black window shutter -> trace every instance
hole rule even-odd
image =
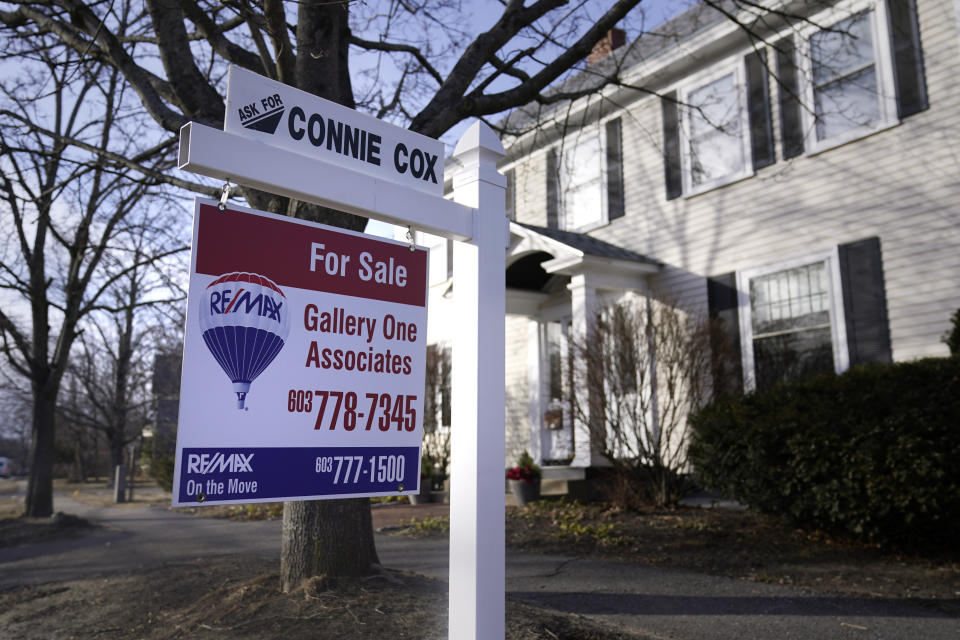
[[[506,196],[505,209],[506,217],[511,220],[516,220],[516,202],[515,169],[510,169],[505,173],[506,185],[505,198]]]
[[[899,118],[903,118],[924,110],[928,107],[925,78],[916,8],[914,0],[888,0],[888,7],[892,40],[898,111]]]
[[[547,152],[546,173],[546,186],[547,224],[547,228],[559,228],[558,203],[559,198],[558,161],[557,152],[556,148],[552,148]]]
[[[682,179],[681,156],[679,129],[679,112],[676,92],[672,92],[663,96],[661,101],[664,135],[664,156],[666,195],[667,200],[674,199],[682,195]]]
[[[839,246],[839,258],[848,347],[851,365],[874,362],[892,362],[892,356],[889,331],[880,241],[876,236],[866,239]]]
[[[608,221],[624,216],[624,200],[622,150],[621,119],[617,118],[607,122],[605,126],[606,132],[606,160]]]
[[[799,75],[795,59],[796,53],[793,38],[784,38],[775,44],[777,67],[782,153],[784,159],[788,159],[802,154],[804,150],[804,139],[801,115],[801,103],[799,91]]]
[[[736,274],[732,272],[707,279],[707,288],[709,316],[712,324],[711,337],[714,391],[716,395],[734,395],[742,393],[743,385],[739,321],[739,299],[736,283]]]
[[[772,130],[768,78],[766,66],[766,51],[756,51],[746,56],[745,61],[748,92],[748,111],[750,127],[750,134],[753,169],[757,170],[775,163],[775,154]]]

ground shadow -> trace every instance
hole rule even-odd
[[[960,611],[960,599],[923,599],[861,598],[821,596],[693,596],[671,595],[573,592],[511,592],[508,597],[549,608],[586,615],[611,615],[622,614],[652,616],[781,616],[845,617],[957,618]]]

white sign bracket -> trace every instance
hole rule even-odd
[[[402,185],[315,157],[304,155],[190,121],[181,128],[178,164],[180,169],[226,181],[230,181],[277,194],[401,226],[412,225],[424,232],[461,241],[469,240],[473,234],[473,209],[435,195],[412,189]]]

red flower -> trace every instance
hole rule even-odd
[[[533,469],[529,466],[521,467],[517,466],[508,470],[506,476],[508,480],[520,480],[532,483],[535,479],[535,475]]]

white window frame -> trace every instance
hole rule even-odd
[[[745,55],[741,53],[732,58],[712,66],[706,71],[696,75],[677,89],[680,105],[680,131],[682,183],[684,197],[693,196],[743,179],[754,175],[750,150],[750,128],[747,98]],[[690,105],[690,95],[705,86],[732,73],[738,96],[740,124],[740,151],[743,165],[740,170],[705,183],[694,185],[692,179],[691,128],[691,119],[695,110]]]
[[[806,139],[806,155],[813,155],[845,144],[899,124],[893,66],[889,15],[885,0],[861,0],[854,2],[844,2],[812,17],[809,23],[799,30],[799,63],[804,103],[809,107],[802,110],[802,118]],[[877,83],[879,117],[875,125],[854,127],[841,134],[821,140],[817,138],[815,115],[815,103],[810,39],[821,30],[820,26],[828,28],[862,11],[868,11],[874,51],[874,61]]]
[[[569,403],[566,399],[569,395],[568,385],[564,375],[564,369],[569,360],[570,352],[569,334],[571,330],[572,322],[571,315],[567,315],[550,320],[541,320],[541,338],[543,346],[542,361],[541,366],[544,373],[544,391],[545,407],[544,411],[549,410],[555,405],[564,405],[566,414],[569,409]],[[559,382],[561,395],[559,399],[551,397],[551,381],[550,343],[549,326],[554,324],[559,325],[560,333],[558,342],[560,362],[560,378]]]
[[[842,286],[839,263],[839,249],[835,247],[828,251],[805,255],[789,260],[755,267],[737,272],[738,306],[744,391],[752,391],[756,389],[751,303],[750,296],[750,281],[755,278],[786,270],[820,262],[825,263],[829,289],[828,293],[832,348],[835,373],[841,373],[849,368],[849,352],[847,338]]]
[[[561,305],[545,310],[533,320],[532,336],[536,338],[530,342],[535,346],[528,354],[531,371],[536,371],[535,386],[531,383],[531,389],[537,389],[536,393],[531,394],[529,404],[531,423],[531,443],[537,460],[542,463],[551,453],[545,448],[552,437],[547,435],[551,430],[547,430],[545,416],[548,411],[560,410],[562,414],[562,427],[557,433],[569,433],[571,453],[575,440],[573,408],[569,399],[570,389],[564,371],[569,361],[571,348],[570,337],[572,322],[569,305]],[[552,323],[561,324],[560,346],[562,398],[558,400],[551,398],[550,387],[550,349],[548,327]]]
[[[558,177],[559,196],[558,201],[558,224],[561,230],[583,233],[605,226],[609,223],[607,171],[607,143],[605,131],[606,122],[620,116],[618,115],[581,128],[573,135],[565,139],[557,149]],[[564,163],[564,156],[567,151],[574,150],[580,145],[595,137],[599,139],[600,147],[601,163],[599,168],[600,198],[600,211],[597,219],[576,227],[568,225],[566,173]]]

